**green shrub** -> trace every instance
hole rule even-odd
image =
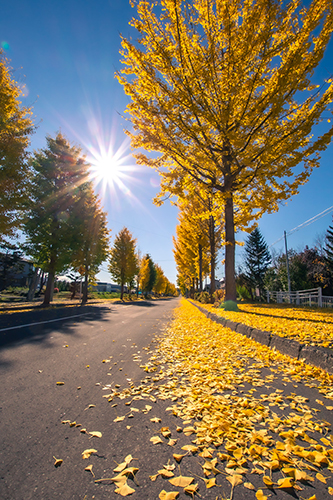
[[[239,311],[238,307],[236,302],[229,300],[228,301],[222,302],[219,307],[220,308],[226,311]]]

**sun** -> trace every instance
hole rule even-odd
[[[95,158],[93,162],[91,162],[91,170],[92,176],[96,181],[97,185],[100,182],[105,185],[109,185],[118,184],[121,177],[122,169],[122,165],[120,161],[114,156],[110,155],[102,155],[98,158]]]

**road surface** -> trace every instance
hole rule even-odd
[[[95,475],[104,476],[104,468],[112,477],[116,461],[121,462],[135,441],[135,449],[140,455],[140,441],[135,431],[127,430],[127,434],[121,436],[120,426],[112,422],[117,415],[117,407],[112,407],[102,395],[102,386],[119,384],[122,388],[138,382],[145,374],[138,364],[145,361],[152,340],[170,318],[173,310],[179,303],[179,299],[113,305],[108,304],[48,311],[15,313],[0,317],[0,499],[5,500],[91,499],[120,498],[114,492],[114,485],[95,484],[91,473],[84,470],[89,460],[82,460],[82,452],[88,448],[98,448],[99,458],[94,457]],[[89,431],[103,432],[101,439],[79,432],[83,426]],[[62,424],[67,419],[81,423],[81,428]],[[53,457],[63,459],[62,466],[55,468]]]

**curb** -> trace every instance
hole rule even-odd
[[[207,318],[249,338],[281,353],[297,359],[301,361],[324,370],[330,374],[333,374],[333,355],[331,350],[320,347],[305,345],[291,339],[272,334],[273,333],[253,328],[241,323],[236,323],[226,319],[208,311],[202,307],[190,301],[190,303],[201,311]]]

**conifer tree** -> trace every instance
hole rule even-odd
[[[80,192],[79,187],[88,180],[88,166],[79,148],[72,146],[62,134],[58,133],[56,138],[47,137],[47,148],[35,153],[32,162],[33,175],[29,191],[31,200],[24,227],[27,238],[25,246],[26,252],[33,257],[34,262],[44,271],[48,273],[48,279],[44,299],[44,305],[48,305],[52,299],[55,274],[64,270],[71,265],[74,252],[77,248],[78,239],[76,234],[77,226],[77,220],[75,208]]]
[[[266,243],[258,227],[256,227],[247,238],[245,242],[245,276],[250,286],[252,298],[257,288],[259,291],[259,297],[261,297],[264,286],[264,280],[267,269],[271,261],[271,256]]]
[[[88,289],[89,281],[93,281],[98,270],[103,261],[105,261],[108,255],[109,237],[109,231],[107,227],[106,213],[102,210],[99,198],[94,192],[92,182],[86,182],[78,187],[76,195],[77,199],[73,208],[73,227],[75,234],[75,241],[73,247],[73,254],[71,258],[71,263],[74,269],[79,272],[84,278],[82,301],[82,305],[86,304],[88,297]]]
[[[138,162],[159,170],[161,177],[161,197],[168,193],[182,198],[197,192],[214,195],[218,205],[224,208],[226,300],[236,300],[235,271],[235,229],[245,228],[264,213],[278,210],[279,204],[297,193],[300,186],[306,182],[314,167],[319,166],[319,155],[331,142],[333,127],[325,119],[320,130],[315,128],[333,99],[333,80],[329,78],[314,83],[311,79],[323,56],[333,30],[333,12],[331,0],[312,0],[305,8],[297,1],[284,2],[261,0],[246,1],[234,0],[158,0],[154,2],[131,0],[138,14],[130,23],[137,31],[137,40],[122,38],[123,70],[116,75],[131,100],[127,107],[133,127],[128,132],[134,148],[141,150],[136,156]]]

